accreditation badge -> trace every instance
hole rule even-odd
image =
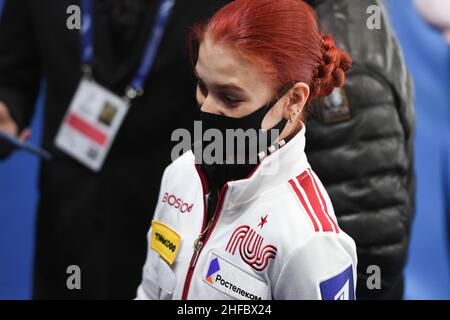
[[[128,111],[129,107],[127,101],[98,84],[94,81],[86,78],[81,81],[63,121],[55,140],[56,146],[63,151],[90,169],[96,172],[100,171],[111,147]]]

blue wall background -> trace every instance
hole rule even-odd
[[[37,199],[37,175],[39,163],[36,158],[24,152],[18,152],[5,162],[0,162],[0,299],[31,299],[32,267],[33,263],[35,210]],[[42,114],[42,96],[37,104],[36,113],[31,127],[32,131],[30,142],[40,144],[40,138]],[[0,0],[0,13],[3,6],[3,0]]]
[[[412,239],[408,266],[406,272],[406,298],[423,299],[450,299],[450,262],[448,242],[448,206],[446,209],[445,200],[449,196],[444,187],[450,181],[446,171],[449,165],[445,157],[450,147],[450,46],[444,42],[440,33],[427,25],[415,10],[411,0],[390,0],[386,1],[391,17],[391,21],[394,26],[405,53],[405,57],[414,78],[416,90],[417,131],[416,138],[416,161],[418,185],[417,194],[417,211],[412,233]]]
[[[405,57],[415,80],[416,90],[417,131],[416,138],[416,160],[418,184],[416,219],[413,228],[409,261],[406,271],[406,299],[450,299],[450,266],[448,229],[450,225],[450,123],[450,48],[443,41],[439,33],[424,23],[414,9],[411,0],[386,0],[392,23],[396,29],[401,44],[405,52]],[[0,162],[0,299],[27,299],[31,297],[32,264],[33,260],[35,209],[37,197],[37,172],[39,163],[35,157],[19,151],[5,162]],[[42,97],[37,107],[37,112],[32,125],[33,134],[31,139],[32,143],[39,143],[42,117]],[[0,0],[0,11],[4,1]]]

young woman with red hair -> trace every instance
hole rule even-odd
[[[336,47],[332,37],[319,32],[314,10],[302,0],[236,0],[220,10],[206,23],[195,26],[188,42],[198,80],[197,93],[201,122],[204,129],[214,129],[225,137],[229,130],[254,130],[265,133],[264,140],[270,136],[270,147],[259,151],[256,163],[250,162],[256,155],[250,155],[249,147],[218,150],[214,155],[223,161],[206,161],[195,150],[187,152],[171,164],[165,171],[161,185],[160,198],[148,237],[150,248],[143,272],[143,279],[138,291],[138,299],[355,299],[357,252],[353,240],[338,227],[332,205],[324,187],[309,165],[305,153],[305,122],[308,118],[310,102],[330,95],[333,89],[344,85],[345,73],[351,68],[351,58],[346,52]],[[211,139],[203,138],[199,145],[205,150],[212,145]],[[237,164],[229,161],[232,156],[246,160]]]

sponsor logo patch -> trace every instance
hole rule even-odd
[[[242,260],[257,271],[262,271],[269,265],[270,259],[274,259],[278,249],[272,245],[263,245],[264,239],[261,235],[257,234],[250,226],[245,225],[237,228],[233,233],[226,247],[226,251],[234,255],[238,249]]]
[[[171,265],[173,264],[178,253],[181,238],[176,232],[166,225],[162,223],[157,221],[152,221],[152,228],[151,249],[155,250],[161,257]]]
[[[353,276],[353,270],[351,264],[347,269],[335,276],[320,283],[320,289],[322,300],[355,300],[355,290]]]
[[[243,300],[262,300],[268,298],[269,291],[266,283],[229,262],[211,251],[209,262],[203,280],[210,286],[231,297],[231,298]]]
[[[193,204],[190,204],[185,202],[180,198],[178,198],[174,195],[170,194],[166,192],[163,197],[162,200],[163,203],[166,203],[173,207],[183,214],[187,214],[191,212],[193,208]]]
[[[207,274],[207,276],[206,280],[211,284],[213,283],[213,279],[212,276],[218,272],[220,271],[220,267],[218,258],[214,258],[216,259],[211,260]]]

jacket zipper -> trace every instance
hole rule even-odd
[[[211,228],[205,227],[205,220],[203,223],[203,227],[201,233],[194,243],[194,252],[191,259],[183,290],[182,296],[181,300],[187,300],[189,290],[192,279],[193,274],[200,255],[203,249],[207,243],[215,227],[220,215],[221,211],[223,207],[225,197],[229,186],[225,184],[220,192],[217,207],[214,213],[213,217],[211,221]],[[204,220],[207,218],[204,216]],[[205,208],[206,211],[206,205]]]

